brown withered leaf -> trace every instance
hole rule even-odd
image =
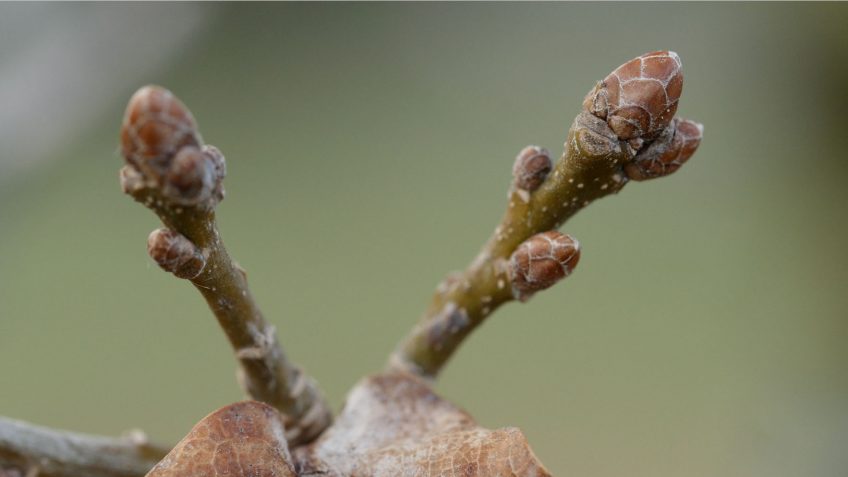
[[[490,430],[479,427],[467,413],[435,394],[424,380],[405,373],[393,372],[366,377],[350,393],[343,411],[334,424],[313,444],[294,449],[290,457],[282,440],[280,416],[267,406],[253,402],[237,403],[217,411],[201,421],[181,443],[159,464],[152,470],[148,477],[252,477],[256,476],[395,477],[551,477],[534,455],[521,431],[514,428]]]
[[[254,401],[245,401],[223,407],[202,419],[174,449],[148,473],[146,477],[292,477],[296,476],[285,439],[281,415],[270,406]]]
[[[405,373],[385,373],[366,378],[351,391],[344,409],[333,426],[311,445],[297,449],[295,456],[300,476],[325,475],[334,477],[399,476],[432,477],[464,477],[483,476],[513,477],[550,476],[548,472],[535,456],[520,431],[514,428],[489,430],[479,427],[467,413],[435,394],[424,380]]]

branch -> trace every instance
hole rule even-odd
[[[203,144],[191,113],[171,92],[159,87],[147,86],[135,93],[128,104],[121,133],[122,153],[128,164],[121,170],[121,181],[124,192],[154,211],[166,227],[155,231],[148,238],[148,253],[162,268],[190,281],[204,297],[234,349],[240,365],[239,376],[242,386],[252,398],[270,404],[284,414],[288,440],[293,445],[309,442],[330,424],[332,416],[315,382],[289,361],[278,343],[274,327],[264,319],[248,287],[245,273],[230,257],[221,239],[215,220],[215,205],[225,197],[222,182],[226,172],[224,157],[217,148]]]
[[[168,453],[169,449],[148,442],[146,437],[140,430],[120,438],[103,437],[50,429],[7,418],[0,417],[0,475],[4,475],[3,466],[17,469],[14,473],[6,469],[5,474],[34,475],[42,477],[142,477]]]
[[[590,92],[569,131],[562,158],[553,166],[546,150],[531,145],[520,152],[515,162],[507,209],[500,223],[475,259],[464,272],[450,276],[440,284],[421,320],[390,357],[388,368],[405,370],[429,378],[435,377],[463,340],[499,306],[515,299],[526,301],[536,292],[549,287],[569,274],[579,258],[579,247],[576,241],[555,231],[572,216],[595,200],[620,191],[630,180],[639,181],[671,174],[689,159],[699,145],[703,131],[702,125],[690,121],[674,118],[683,83],[680,59],[674,52],[661,51],[642,55],[617,68]]]

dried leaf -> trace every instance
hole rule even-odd
[[[299,476],[324,475],[335,477],[374,477],[405,476],[428,477],[518,476],[525,477],[550,475],[530,449],[523,434],[516,428],[489,430],[479,427],[467,413],[433,393],[429,385],[421,379],[406,373],[387,373],[366,378],[350,392],[345,408],[335,423],[314,444],[294,450]]]
[[[146,477],[239,477],[296,477],[284,435],[283,423],[280,414],[270,406],[254,401],[245,401],[226,406],[205,417],[189,433],[171,452],[148,473]]]
[[[534,455],[520,430],[513,428],[490,430],[479,427],[467,413],[435,394],[424,380],[407,373],[393,372],[367,377],[351,391],[344,409],[336,422],[315,443],[297,448],[290,456],[285,442],[281,415],[275,410],[259,402],[248,401],[227,406],[206,416],[146,477],[284,477],[296,476],[355,477],[391,477],[404,476],[427,477],[551,477]]]

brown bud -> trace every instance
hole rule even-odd
[[[193,116],[183,103],[168,90],[158,86],[144,86],[131,97],[126,109],[120,135],[122,153],[128,163],[134,166],[146,174],[158,178],[166,172],[175,153],[184,146],[199,146],[201,142]]]
[[[515,160],[513,167],[514,182],[516,187],[528,191],[534,191],[543,183],[552,168],[552,163],[549,152],[545,148],[530,145],[520,151]]]
[[[703,126],[696,122],[684,119],[675,118],[671,125],[653,142],[637,155],[624,169],[629,178],[638,181],[665,176],[674,172],[678,169],[693,155],[700,143],[703,133]]]
[[[217,147],[210,145],[204,145],[202,149],[203,154],[209,159],[214,168],[214,175],[219,181],[226,177],[226,164],[224,156]]]
[[[225,192],[223,186],[223,180],[226,175],[226,162],[224,156],[217,147],[209,145],[204,145],[202,151],[204,155],[212,165],[214,173],[215,183],[213,190],[213,198],[216,203],[224,199]]]
[[[180,149],[176,154],[165,176],[163,190],[163,194],[178,204],[185,205],[195,205],[212,197],[213,191],[217,181],[215,177],[215,166],[207,156],[199,149],[193,146],[187,146]]]
[[[170,229],[156,229],[148,236],[148,255],[164,270],[172,273],[179,278],[192,279],[198,276],[204,269],[206,260],[201,251],[186,237]]]
[[[569,141],[565,147],[576,147],[580,156],[595,158],[603,158],[620,157],[627,151],[622,149],[621,144],[614,132],[603,120],[585,112],[581,112],[576,118],[572,126],[573,136],[573,141]]]
[[[579,261],[580,253],[580,247],[578,241],[572,237],[556,231],[550,231],[537,234],[524,241],[513,253],[510,259],[510,277],[514,296],[523,302],[528,300],[534,293],[548,288],[571,273]]]
[[[675,114],[683,85],[682,65],[678,55],[670,51],[657,51],[642,55],[618,67],[592,90],[584,100],[584,109],[607,122],[620,139],[627,140],[638,138],[649,140],[657,136],[668,126]]]

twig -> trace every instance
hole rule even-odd
[[[36,474],[41,477],[142,477],[171,450],[151,443],[139,430],[119,438],[89,435],[45,428],[21,421],[0,417],[0,469],[7,467],[16,468],[21,476]]]
[[[535,292],[552,285],[558,279],[566,276],[576,262],[579,251],[575,241],[572,253],[561,243],[558,259],[554,254],[544,255],[545,246],[537,234],[550,233],[591,202],[621,190],[629,180],[643,180],[672,174],[692,155],[700,142],[703,129],[698,123],[674,118],[683,83],[680,59],[675,53],[662,51],[642,55],[617,68],[590,92],[569,131],[562,158],[552,167],[546,150],[535,146],[524,148],[516,159],[508,207],[501,221],[476,258],[464,272],[450,276],[440,284],[420,322],[400,344],[389,360],[389,368],[405,370],[432,379],[467,336],[497,307],[516,298],[524,302]],[[550,275],[528,283],[526,271],[522,270],[534,256],[540,272]],[[558,273],[552,263],[561,265],[563,273]],[[552,242],[548,248],[554,252],[557,246]]]
[[[331,423],[332,415],[315,382],[287,359],[277,340],[274,327],[264,319],[248,288],[245,273],[230,257],[220,237],[216,223],[214,209],[224,195],[222,181],[225,175],[225,162],[222,154],[214,146],[203,146],[194,119],[188,109],[168,91],[160,87],[148,86],[135,93],[128,104],[121,133],[122,152],[127,164],[121,171],[121,181],[124,191],[156,213],[167,228],[154,231],[148,239],[148,250],[152,258],[164,269],[191,281],[204,297],[230,341],[240,364],[239,379],[247,393],[254,399],[270,404],[282,412],[286,418],[287,438],[292,445],[309,442]]]

